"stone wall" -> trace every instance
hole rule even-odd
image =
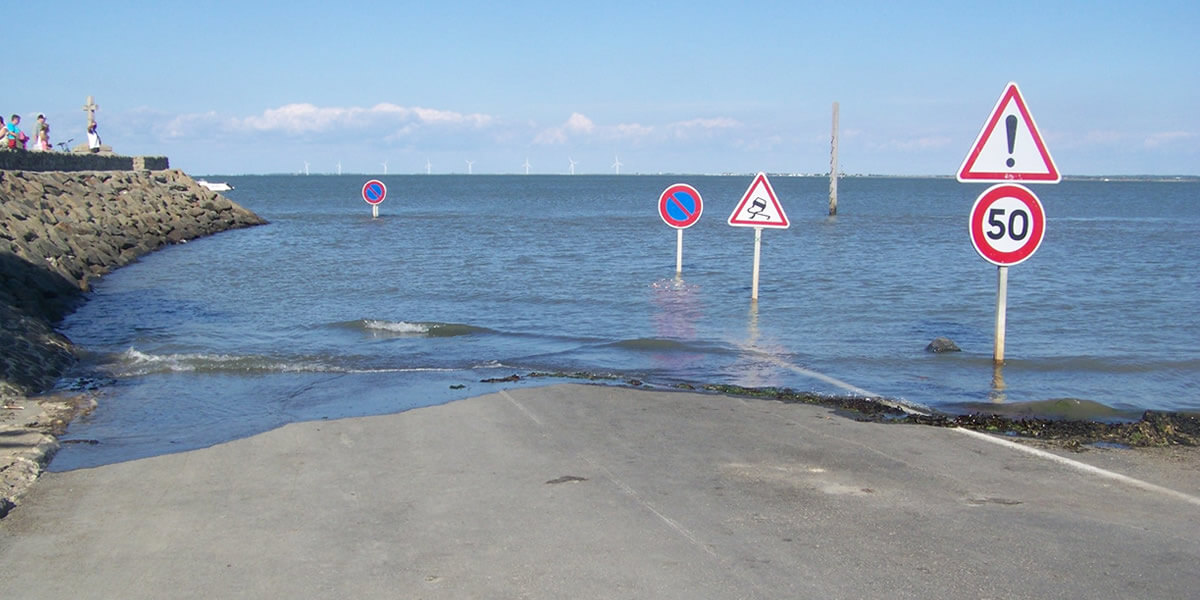
[[[0,397],[31,394],[49,389],[73,360],[71,344],[52,327],[77,305],[92,280],[159,247],[227,230],[265,223],[261,218],[204,187],[180,171],[89,171],[68,173],[0,170]]]
[[[157,170],[165,170],[169,168],[168,158],[163,156],[141,156],[135,157],[98,153],[14,151],[4,149],[0,154],[0,170],[13,170],[50,172]]]

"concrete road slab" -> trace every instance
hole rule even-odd
[[[1115,478],[1076,466],[949,429],[855,422],[825,408],[715,395],[583,385],[559,385],[506,391],[397,415],[294,424],[260,435],[201,450],[71,472],[46,474],[0,527],[0,595],[6,598],[681,598],[1194,598],[1200,582],[1200,506],[1193,462],[1155,461],[1152,483],[1126,472]]]

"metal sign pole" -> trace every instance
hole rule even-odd
[[[372,204],[372,218],[377,218],[378,216],[378,205],[376,204]]]
[[[758,298],[760,263],[761,235],[764,228],[755,226],[755,241],[752,280],[752,300],[757,300]]]
[[[682,266],[683,237],[683,229],[677,229],[677,249],[676,272],[677,276],[681,274]]]
[[[1008,267],[1004,266],[998,266],[998,286],[997,296],[994,341],[994,364],[1000,364],[1004,363],[1005,341]]]

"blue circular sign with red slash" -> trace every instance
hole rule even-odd
[[[679,183],[670,186],[661,195],[659,201],[659,211],[661,217],[666,224],[677,229],[688,228],[697,222],[701,215],[703,206],[700,194],[690,185]]]
[[[370,180],[363,185],[362,192],[363,199],[369,204],[374,205],[380,204],[386,196],[386,187],[380,180]]]

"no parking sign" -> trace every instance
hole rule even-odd
[[[386,196],[386,187],[380,180],[372,179],[365,183],[362,189],[362,195],[365,201],[372,206],[372,210],[373,218],[378,216],[378,205],[383,202]]]
[[[659,208],[660,216],[667,225],[679,229],[687,228],[695,224],[702,214],[703,206],[700,194],[690,185],[679,183],[667,188],[661,195],[659,201]]]
[[[697,190],[688,184],[678,183],[670,186],[664,190],[660,196],[658,206],[660,216],[665,223],[677,230],[677,248],[676,275],[681,274],[682,264],[683,229],[687,228],[695,224],[701,216],[703,208],[703,201]]]

